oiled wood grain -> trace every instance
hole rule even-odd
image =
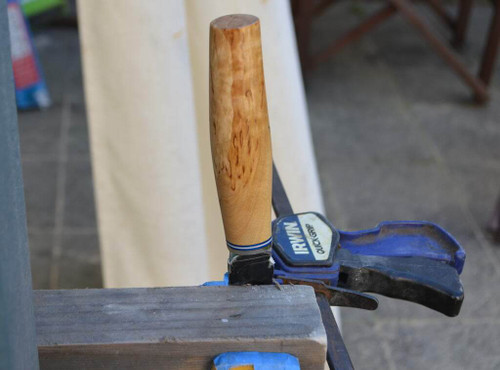
[[[210,25],[210,129],[212,156],[217,187],[227,242],[243,246],[258,244],[271,238],[271,199],[272,167],[271,144],[262,57],[260,26],[258,18],[248,15],[229,15],[214,20]]]
[[[232,286],[226,287],[147,288],[125,289],[54,290],[34,292],[36,324],[41,369],[208,369],[213,357],[220,353],[230,351],[251,351],[284,352],[297,356],[303,369],[322,369],[326,358],[326,336],[312,288],[300,286],[282,286],[281,290],[274,286]]]

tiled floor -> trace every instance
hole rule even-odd
[[[490,104],[482,109],[470,104],[468,90],[405,22],[396,17],[311,73],[306,86],[312,130],[328,216],[341,229],[370,228],[382,220],[405,219],[424,219],[439,223],[453,233],[467,250],[467,260],[463,275],[466,297],[461,315],[451,319],[413,304],[380,298],[380,308],[373,313],[343,308],[343,323],[347,345],[356,369],[491,369],[500,368],[500,246],[492,246],[483,230],[500,187],[500,72],[496,76]],[[34,288],[81,288],[102,286],[84,104],[81,82],[78,39],[76,31],[59,29],[39,32],[36,39],[54,103],[48,111],[23,113],[19,116]],[[350,2],[331,9],[316,23],[314,31],[315,47],[321,46],[348,26],[356,23],[368,6],[361,4],[354,11]],[[463,55],[471,67],[476,65],[489,15],[488,8],[476,8],[469,40]]]
[[[38,32],[35,39],[51,94],[53,104],[48,110],[40,112],[24,112],[19,114],[19,122],[31,255],[34,288],[74,288],[101,287],[102,283],[96,224],[87,128],[83,95],[78,37],[76,30],[66,29],[51,29]]]

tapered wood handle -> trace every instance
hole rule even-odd
[[[226,238],[230,251],[239,254],[254,254],[270,247],[271,239],[271,216],[272,160],[270,134],[262,58],[260,23],[258,18],[250,15],[228,15],[212,21],[210,25],[210,132],[212,156],[216,182],[222,214]]]

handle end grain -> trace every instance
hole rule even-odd
[[[259,24],[259,20],[256,16],[245,14],[232,14],[217,18],[210,23],[210,27],[219,29],[224,30],[231,30],[243,28],[249,26],[253,24]]]

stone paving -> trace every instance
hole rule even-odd
[[[38,49],[53,102],[49,109],[41,112],[35,111],[19,113],[19,123],[27,212],[28,230],[30,243],[33,283],[34,289],[79,288],[101,287],[102,283],[90,160],[86,117],[82,85],[80,54],[77,31],[70,29],[46,29],[36,33],[35,41]]]
[[[372,227],[382,220],[427,220],[439,223],[453,234],[466,249],[467,259],[462,279],[466,297],[459,318],[450,318],[414,304],[381,298],[379,309],[373,313],[352,309],[341,309],[347,347],[357,369],[500,369],[500,246],[492,246],[483,230],[500,189],[500,73],[496,77],[488,107],[477,107],[470,103],[468,90],[407,23],[396,17],[312,72],[307,79],[307,95],[314,142],[328,216],[340,229],[352,230]],[[314,29],[315,47],[320,47],[332,37],[339,34],[360,19],[348,4],[332,9],[319,20]],[[475,9],[468,45],[462,54],[469,65],[475,68],[481,49],[489,15],[487,8]]]
[[[500,369],[500,247],[490,243],[484,227],[500,189],[500,72],[495,78],[490,105],[481,108],[471,104],[469,91],[404,21],[396,17],[309,74],[306,86],[311,124],[327,213],[337,227],[349,230],[372,227],[382,220],[413,219],[437,222],[453,233],[466,249],[467,260],[462,279],[466,294],[461,316],[448,318],[422,307],[380,297],[380,308],[373,313],[351,309],[341,310],[346,342],[356,369]],[[20,113],[19,118],[34,289],[102,287],[84,101],[82,87],[77,30],[50,29],[36,32],[36,41],[54,103],[47,111]],[[319,48],[361,18],[360,14],[372,8],[362,4],[354,7],[348,3],[331,8],[314,26],[314,47]],[[488,8],[475,8],[468,45],[462,53],[470,67],[476,66],[489,16]]]

